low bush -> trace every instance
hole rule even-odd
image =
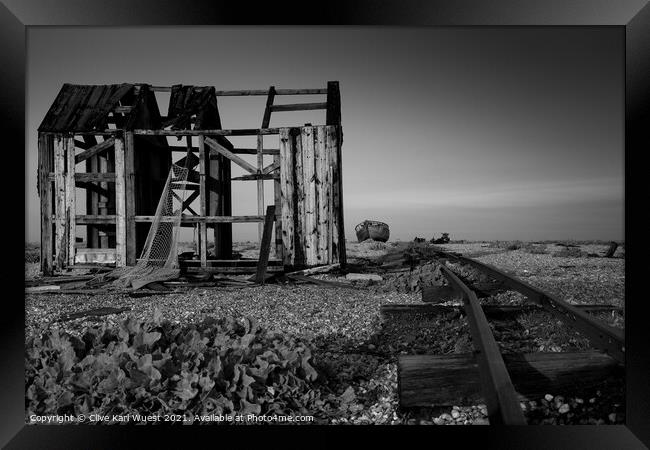
[[[129,318],[116,329],[100,327],[86,329],[81,338],[54,330],[45,332],[42,336],[29,339],[26,346],[26,414],[48,415],[53,414],[133,414],[150,415],[181,414],[190,419],[198,415],[240,414],[295,415],[328,408],[314,384],[318,374],[312,364],[311,349],[305,344],[285,335],[266,331],[249,319],[241,323],[231,319],[207,319],[197,325],[181,326],[156,317],[152,321],[139,323]]]

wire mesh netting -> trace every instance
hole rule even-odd
[[[177,248],[177,243],[185,197],[188,169],[177,165],[173,163],[164,187],[144,246],[140,257],[135,266],[118,268],[91,281],[100,282],[112,280],[112,286],[120,288],[132,288],[136,289],[152,282],[176,278],[179,274]]]

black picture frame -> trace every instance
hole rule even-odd
[[[0,115],[7,157],[13,148],[13,156],[4,163],[21,164],[14,149],[25,148],[25,113],[26,29],[31,26],[265,25],[364,25],[433,26],[621,26],[625,34],[625,195],[626,290],[626,426],[620,426],[434,427],[401,427],[396,445],[419,440],[426,445],[439,444],[441,436],[459,446],[472,439],[476,445],[498,448],[572,448],[608,449],[641,448],[650,444],[650,409],[648,331],[645,318],[647,300],[642,295],[648,264],[643,260],[650,252],[641,227],[633,227],[647,207],[647,187],[640,183],[644,176],[643,154],[650,149],[650,7],[647,0],[433,0],[366,0],[313,3],[277,2],[254,6],[244,2],[163,0],[115,1],[87,0],[4,0],[0,7]],[[260,437],[269,442],[279,439],[277,427],[250,427],[226,430],[222,427],[154,427],[26,426],[24,422],[24,304],[16,300],[23,297],[22,264],[16,263],[5,270],[6,282],[16,288],[16,294],[4,294],[0,345],[3,357],[2,386],[3,417],[0,423],[0,444],[8,448],[105,448],[130,447],[134,437],[166,439],[168,446],[177,440],[189,446],[199,431],[241,438]],[[298,427],[307,429],[310,447],[325,443],[339,427]],[[383,440],[392,437],[394,429],[379,427],[353,427],[352,433]],[[24,211],[23,196],[7,193],[4,207],[12,211]],[[25,215],[14,214],[8,236],[14,236]],[[21,261],[22,243],[15,237],[13,244],[17,261]],[[21,171],[14,168],[10,171],[18,178],[14,186],[25,186]],[[295,433],[294,426],[283,430]],[[290,446],[303,444],[296,440]]]

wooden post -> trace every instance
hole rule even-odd
[[[316,257],[318,242],[317,226],[316,197],[315,160],[314,145],[314,127],[302,127],[301,134],[303,146],[303,179],[305,199],[305,250],[305,263],[308,265],[313,265],[317,263]]]
[[[317,221],[318,239],[317,258],[318,264],[328,264],[332,263],[329,253],[329,221],[330,223],[329,215],[330,191],[331,181],[328,176],[329,163],[328,150],[326,143],[326,133],[325,126],[317,126],[316,131],[315,148],[317,148],[315,165],[315,169],[317,180]]]
[[[98,215],[99,213],[98,209],[99,195],[96,190],[88,189],[86,191],[86,211],[88,215]],[[88,248],[95,248],[99,247],[99,230],[97,226],[89,225],[87,227],[87,241],[86,243]],[[87,173],[99,173],[98,156],[95,155],[85,160],[86,170]],[[91,135],[87,135],[83,137],[85,143],[88,148],[93,147],[98,144],[95,136]]]
[[[55,213],[56,217],[54,238],[55,242],[55,253],[54,268],[58,271],[62,270],[67,259],[67,251],[65,227],[66,221],[66,194],[65,171],[66,160],[65,155],[65,138],[60,134],[54,135],[54,180],[55,202]]]
[[[66,170],[66,220],[67,242],[68,246],[67,251],[67,266],[73,266],[75,262],[76,226],[75,222],[76,212],[76,197],[75,174],[75,151],[74,136],[65,136]]]
[[[137,261],[136,244],[136,233],[135,210],[136,197],[135,196],[135,170],[134,166],[135,162],[134,137],[132,131],[125,131],[124,152],[125,188],[126,233],[126,265],[135,265]]]
[[[274,191],[275,221],[275,242],[276,258],[282,260],[283,260],[282,228],[281,186],[280,178],[273,179]],[[273,163],[280,167],[280,155],[273,155]],[[278,169],[279,172],[282,169]]]
[[[346,253],[346,241],[345,237],[344,214],[343,191],[342,155],[342,143],[343,139],[341,126],[339,124],[336,128],[336,148],[337,156],[338,178],[338,195],[339,199],[338,210],[338,217],[339,225],[338,229],[339,249],[339,261],[344,268],[347,260]],[[339,104],[339,121],[340,119],[340,102]]]
[[[294,243],[294,157],[294,153],[291,144],[290,130],[287,128],[282,128],[279,135],[280,165],[281,222],[283,254],[282,256],[284,265],[292,266],[295,264]]]
[[[115,136],[115,141],[114,145],[115,155],[114,163],[115,171],[115,197],[116,219],[116,233],[115,237],[116,259],[116,267],[121,267],[127,264],[127,245],[126,186],[125,157],[124,136]]]
[[[295,168],[293,176],[294,180],[294,196],[292,200],[294,203],[294,241],[295,265],[302,266],[306,264],[305,248],[306,244],[305,209],[305,191],[303,167],[304,167],[304,150],[302,137],[300,128],[294,128],[290,130],[291,136],[291,151],[294,155],[294,162]]]
[[[52,274],[52,260],[53,256],[52,245],[52,183],[49,178],[53,163],[53,148],[51,135],[39,133],[38,140],[38,186],[41,210],[41,268],[43,275],[48,276]]]
[[[340,169],[337,133],[338,128],[335,126],[327,126],[327,143],[330,159],[330,165],[332,173],[331,190],[332,188],[332,205],[330,215],[332,222],[332,244],[331,248],[333,253],[332,260],[337,262],[341,262],[341,243],[344,247],[344,234],[342,229],[340,212],[341,206]]]
[[[258,215],[264,215],[264,181],[261,177],[257,179],[257,193]],[[261,175],[263,167],[264,162],[263,157],[263,135],[257,135],[257,173]],[[258,223],[258,233],[259,241],[262,241],[264,225],[263,223]]]
[[[275,206],[269,205],[267,208],[265,216],[263,235],[260,244],[260,255],[256,271],[255,282],[260,284],[264,284],[267,268],[270,250],[272,231],[275,215]]]
[[[199,161],[199,180],[200,202],[200,216],[206,216],[207,199],[206,180],[206,163],[205,140],[203,135],[198,135]],[[207,224],[203,220],[199,225],[200,259],[200,264],[203,268],[207,267]]]

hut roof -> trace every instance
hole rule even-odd
[[[122,128],[158,128],[170,126],[175,129],[190,129],[190,117],[196,116],[196,128],[221,128],[216,96],[214,87],[202,87],[187,85],[174,85],[171,90],[171,98],[166,122],[162,124],[158,107],[153,92],[147,84],[78,85],[65,83],[37,130],[41,132],[77,132],[102,131],[108,128],[109,112],[124,114]]]
[[[106,124],[109,112],[113,111],[127,95],[131,93],[134,86],[133,84],[93,85],[76,85],[65,83],[61,89],[37,131],[50,132],[92,131],[107,128]]]

